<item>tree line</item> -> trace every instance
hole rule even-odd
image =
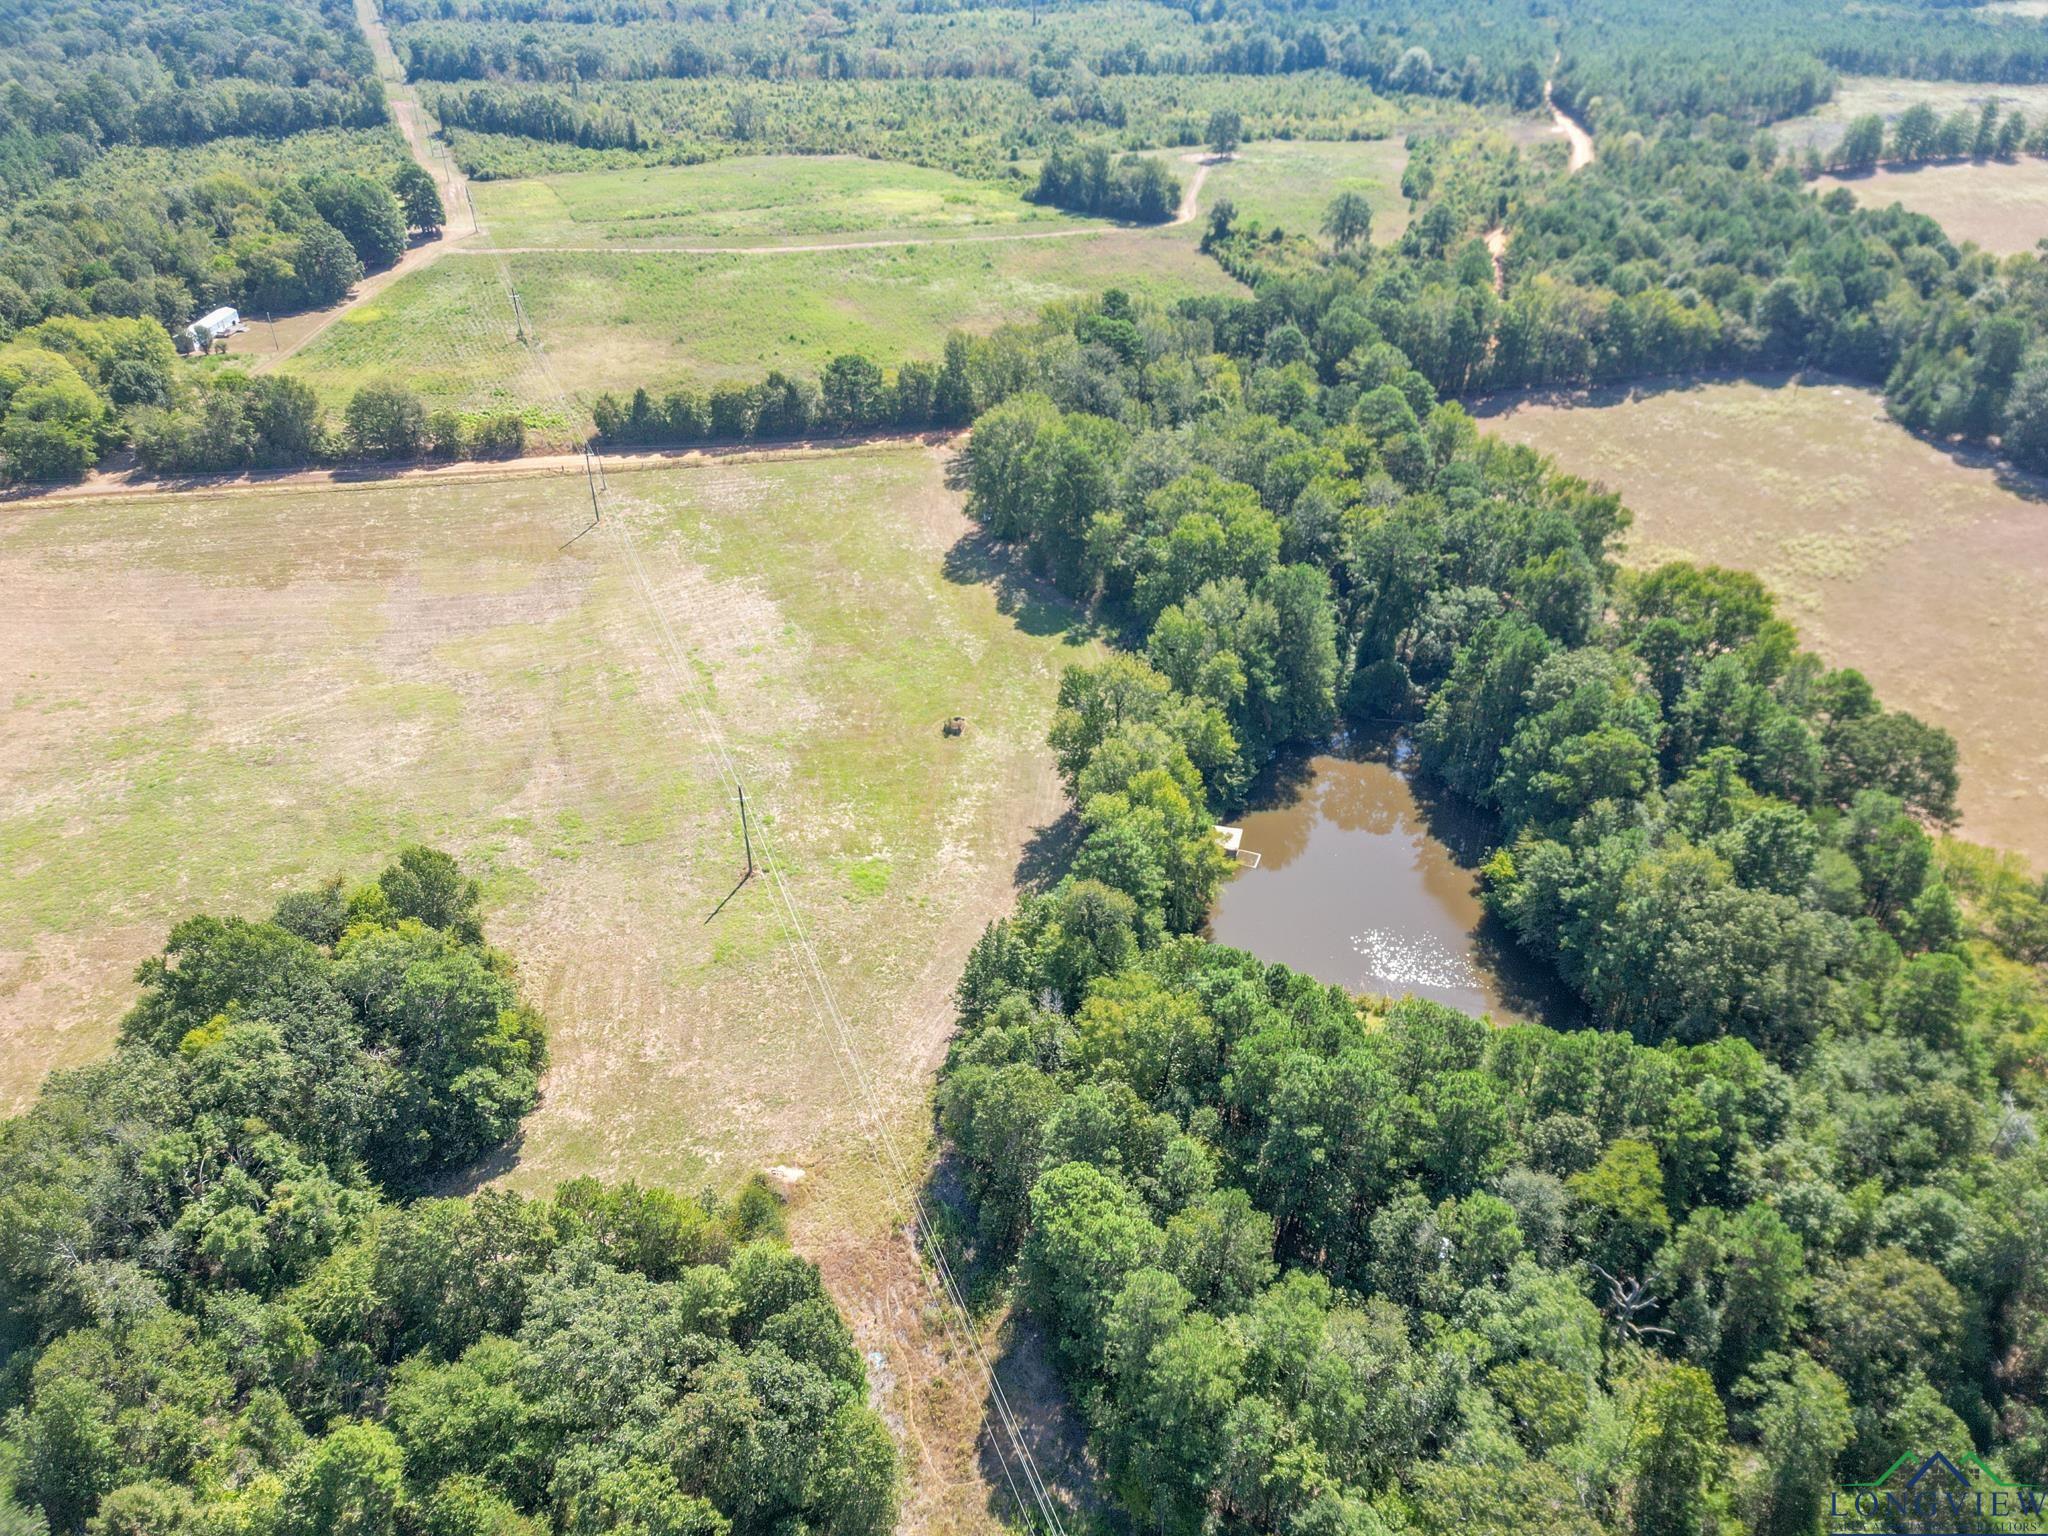
[[[233,134],[275,137],[326,127],[371,128],[388,120],[373,61],[344,0],[256,5],[235,1],[141,6],[130,0],[88,0],[84,5],[27,9],[13,19],[0,54],[0,201],[38,191],[50,176],[74,176],[108,147],[123,144],[190,145]]]
[[[1158,1531],[1692,1533],[1705,1529],[1812,1536],[1836,1482],[1878,1478],[1902,1451],[1978,1452],[2008,1482],[2048,1476],[2037,1267],[2023,1261],[2042,1188],[2040,1043],[2048,1038],[2048,883],[1938,846],[1958,785],[1953,741],[1807,653],[1754,577],[1681,563],[1627,575],[1613,561],[1627,509],[1532,451],[1487,440],[1392,343],[1370,340],[1348,378],[1321,383],[1314,336],[1268,293],[1155,311],[1122,300],[1041,324],[1014,362],[1023,385],[978,417],[965,456],[970,516],[1123,638],[1121,654],[1065,673],[1050,740],[1081,827],[1063,878],[990,927],[968,960],[937,1115],[973,1203],[958,1239],[988,1285],[1010,1280],[1044,1326],[1115,1494],[1134,1519]],[[1494,818],[1485,903],[1583,1007],[1585,1028],[1490,1027],[1429,1002],[1364,1002],[1197,937],[1226,864],[1211,830],[1280,751],[1390,718],[1408,721],[1424,778]]]
[[[494,1190],[463,1198],[421,1198],[426,1183],[505,1144],[535,1100],[546,1053],[542,1020],[518,995],[510,960],[483,940],[476,884],[446,855],[413,846],[371,882],[326,884],[287,895],[265,921],[197,916],[175,926],[106,1062],[52,1076],[29,1111],[0,1126],[0,1528],[97,1536],[402,1536],[622,1532],[749,1536],[799,1528],[840,1536],[882,1536],[894,1523],[896,1463],[888,1428],[867,1407],[863,1362],[814,1269],[780,1241],[779,1201],[757,1177],[725,1201],[578,1179],[539,1199]]]
[[[789,439],[816,433],[845,435],[893,427],[908,430],[967,425],[973,414],[974,386],[970,371],[974,342],[961,332],[948,336],[942,363],[903,360],[890,375],[862,353],[840,354],[830,359],[817,379],[772,370],[753,384],[725,381],[706,391],[683,386],[658,398],[643,386],[624,402],[609,392],[599,394],[593,409],[595,440],[607,445]]]
[[[1291,326],[1286,343],[1318,389],[1346,386],[1379,344],[1394,345],[1440,394],[1466,396],[1501,390],[1615,382],[1707,368],[1822,369],[1881,387],[1895,419],[1934,438],[1994,442],[2024,468],[2048,469],[2048,265],[2034,252],[2000,259],[1973,246],[1958,247],[1932,219],[1897,208],[1863,209],[1845,188],[1815,195],[1769,135],[1724,124],[1709,133],[1684,128],[1607,145],[1597,165],[1570,177],[1540,174],[1516,153],[1493,158],[1455,146],[1431,156],[1432,187],[1410,186],[1427,200],[1394,248],[1333,250],[1297,240],[1276,242],[1211,214],[1209,248]],[[1506,218],[1505,294],[1497,294],[1480,231]]]
[[[1830,169],[1865,172],[1884,162],[1909,164],[1970,159],[2012,161],[2021,153],[2048,157],[2048,118],[2030,131],[2022,111],[2002,109],[1994,97],[1975,109],[1963,107],[1941,117],[1928,102],[1917,102],[1900,113],[1888,133],[1883,115],[1866,113],[1852,120],[1832,152],[1822,162]]]
[[[298,379],[231,369],[200,375],[180,367],[168,335],[152,320],[55,318],[32,327],[0,350],[0,470],[16,482],[79,479],[105,454],[130,446],[143,467],[157,474],[291,468],[321,462],[517,456],[526,446],[526,422],[516,411],[474,415],[426,408],[416,393],[398,383],[366,383],[351,396],[338,422],[331,420],[312,389]]]

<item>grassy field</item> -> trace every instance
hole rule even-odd
[[[1833,98],[1811,114],[1774,124],[1770,129],[1782,148],[1801,155],[1811,146],[1825,155],[1839,143],[1851,120],[1873,113],[1885,118],[1888,126],[1910,106],[1924,102],[1944,118],[1961,107],[1975,112],[1988,100],[1996,100],[2003,110],[2019,109],[2034,124],[2048,111],[2048,85],[1999,85],[1968,82],[1849,76],[1840,80]]]
[[[0,744],[0,1103],[19,1109],[46,1070],[104,1050],[138,962],[179,915],[222,905],[259,912],[276,892],[330,873],[366,874],[401,840],[432,837],[486,872],[492,934],[514,954],[553,1025],[556,1063],[518,1162],[522,1184],[588,1171],[693,1183],[764,1163],[827,1164],[853,1139],[854,1117],[761,885],[709,916],[742,867],[737,824],[654,645],[654,621],[613,524],[561,550],[588,518],[580,477],[527,477],[459,484],[24,505],[8,512],[0,552],[7,591]],[[933,453],[914,449],[615,475],[616,517],[629,520],[661,611],[700,661],[755,801],[849,1010],[866,1059],[902,1109],[919,1102],[960,958],[985,916],[1005,903],[1022,840],[1058,806],[1041,747],[1058,670],[1069,654],[1056,610],[1009,611],[972,573],[966,526]],[[957,741],[939,731],[954,712],[973,722]]]
[[[1879,170],[1861,176],[1819,178],[1816,187],[1846,186],[1862,205],[1881,208],[1895,203],[1935,219],[1955,242],[1971,241],[1999,255],[2030,251],[2048,230],[2048,160],[2024,156],[2012,162],[1959,163]]]
[[[337,404],[371,379],[402,378],[433,404],[472,410],[553,404],[518,340],[498,267],[502,259],[562,386],[586,401],[600,390],[755,377],[770,367],[815,371],[835,352],[860,351],[890,367],[905,357],[936,358],[949,329],[985,330],[1034,315],[1047,302],[1116,286],[1155,297],[1237,290],[1234,282],[1172,230],[1113,230],[1052,240],[960,242],[760,255],[521,253],[497,257],[456,250],[355,309],[283,366]]]
[[[1386,243],[1398,238],[1407,224],[1407,203],[1399,188],[1408,157],[1404,142],[1398,138],[1351,142],[1262,140],[1244,145],[1232,160],[1213,166],[1202,190],[1203,213],[1219,199],[1230,199],[1242,220],[1257,220],[1264,228],[1316,235],[1331,199],[1346,190],[1365,194],[1374,211],[1373,242]]]
[[[1043,741],[1060,669],[1085,651],[1066,611],[1007,581],[970,534],[935,452],[897,448],[614,474],[606,525],[562,549],[589,518],[580,476],[14,504],[0,521],[0,786],[0,1114],[23,1108],[45,1071],[99,1056],[169,923],[198,910],[266,913],[277,893],[335,873],[369,875],[408,838],[447,846],[485,877],[488,927],[549,1019],[554,1061],[522,1143],[493,1175],[524,1189],[587,1173],[695,1189],[775,1166],[794,1190],[793,1232],[846,1309],[910,1458],[906,1530],[988,1530],[990,1491],[975,1450],[984,1390],[973,1357],[953,1348],[896,1223],[904,1209],[873,1163],[873,1140],[764,878],[734,890],[744,864],[735,812],[658,637],[657,609],[687,652],[746,782],[757,829],[802,914],[896,1143],[917,1163],[929,1131],[929,1077],[952,1025],[951,988],[984,921],[1008,909],[1031,836],[1064,806]]]
[[[1636,394],[1605,392],[1571,403],[1503,400],[1485,410],[1484,428],[1555,454],[1566,467],[1618,489],[1637,516],[1628,557],[1637,565],[1688,557],[1754,570],[1774,588],[1809,643],[1831,662],[1864,670],[1886,700],[1951,729],[1962,747],[1964,832],[1977,840],[2017,850],[2048,868],[2048,683],[2040,669],[2048,638],[2048,486],[1987,464],[1964,463],[1893,425],[1871,391],[1822,380],[1706,381]]]
[[[748,245],[833,237],[888,237],[1083,227],[1089,223],[1028,202],[1008,187],[918,166],[845,157],[751,156],[690,166],[661,166],[475,183],[472,192],[483,223],[494,243],[504,247],[692,243]]]

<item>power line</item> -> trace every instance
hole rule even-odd
[[[1020,1510],[1028,1508],[1012,1471],[1012,1459],[1050,1536],[1066,1536],[1055,1498],[1039,1470],[1021,1426],[975,1326],[962,1289],[944,1253],[916,1178],[889,1130],[879,1095],[857,1051],[850,1029],[772,848],[767,822],[757,821],[752,829],[760,844],[759,872],[765,875],[784,929],[800,957],[805,980],[832,1029],[840,1071],[868,1125],[868,1152],[911,1210],[914,1232],[954,1321],[979,1365],[1010,1454],[995,1446],[1012,1499]],[[662,658],[678,694],[688,704],[715,759],[719,774],[735,795],[744,795],[742,778],[714,713],[647,575],[629,519],[601,515],[609,490],[601,455],[587,451],[586,473],[595,516],[586,533],[602,525],[617,529],[636,584],[658,630]],[[573,418],[570,397],[553,374],[544,349],[526,317],[503,252],[494,252],[497,268],[511,303],[521,339],[567,421]]]

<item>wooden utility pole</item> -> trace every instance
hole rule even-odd
[[[739,805],[747,863],[746,878],[751,878],[756,871],[751,851],[751,841],[744,789],[743,784],[738,787]]]

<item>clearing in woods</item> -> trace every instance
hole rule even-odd
[[[751,810],[805,921],[897,1142],[915,1162],[929,1138],[929,1081],[952,1027],[951,989],[984,922],[1009,910],[1034,839],[1064,808],[1044,741],[1060,669],[1093,653],[1066,607],[1007,575],[965,520],[936,450],[898,447],[735,465],[613,472],[605,525],[561,549],[590,519],[581,476],[15,503],[0,526],[0,700],[0,1114],[23,1109],[46,1071],[99,1057],[169,924],[197,910],[264,915],[274,895],[339,872],[361,878],[412,838],[448,847],[484,877],[489,928],[550,1020],[553,1064],[521,1142],[490,1175],[536,1190],[577,1174],[716,1188],[764,1165],[803,1170],[792,1225],[850,1314],[911,1454],[910,1524],[956,1531],[986,1522],[990,1494],[974,1449],[983,1391],[971,1357],[952,1347],[895,1224],[904,1210],[871,1161],[871,1140],[762,878],[733,890],[744,867],[737,818],[665,655],[621,525],[747,780]]]
[[[2048,160],[2025,155],[2011,162],[1991,161],[1881,168],[1865,175],[1820,177],[1814,184],[1820,191],[1843,185],[1864,206],[1882,208],[1898,202],[1909,211],[1933,217],[1955,242],[1972,241],[1998,256],[2031,251],[2048,230]]]
[[[687,166],[644,167],[481,182],[472,187],[476,206],[494,244],[507,248],[687,244],[753,245],[806,243],[814,240],[997,233],[1108,227],[1023,200],[1012,188],[923,167],[842,156],[750,156]]]
[[[1400,188],[1409,153],[1402,138],[1361,141],[1255,141],[1241,146],[1231,158],[1212,164],[1203,189],[1203,202],[1210,207],[1227,198],[1235,207],[1240,225],[1255,219],[1262,227],[1317,237],[1330,202],[1342,191],[1364,194],[1373,209],[1372,238],[1375,244],[1392,243],[1406,228],[1409,208]]]
[[[1562,464],[1619,492],[1635,514],[1627,558],[1638,567],[1683,557],[1754,571],[1770,585],[1807,643],[1831,663],[1863,670],[1885,700],[1953,731],[1961,747],[1963,834],[2024,853],[2037,867],[2048,866],[2048,689],[2040,665],[2048,639],[2048,485],[1986,460],[1973,461],[1925,443],[1891,422],[1875,392],[1824,377],[1697,380],[1555,398],[1503,397],[1479,409],[1484,429],[1555,455]]]
[[[1826,157],[1843,138],[1851,121],[1872,113],[1884,118],[1888,129],[1907,108],[1924,102],[1943,118],[1960,109],[1977,113],[1988,99],[1997,101],[2002,111],[2019,110],[2035,125],[2048,110],[2048,85],[2013,85],[1884,77],[1849,76],[1839,80],[1832,98],[1809,114],[1775,123],[1769,128],[1782,150],[1801,157],[1811,147]]]
[[[499,268],[502,261],[560,382],[586,410],[596,392],[756,378],[770,367],[815,373],[833,354],[858,351],[889,368],[904,358],[937,358],[949,329],[985,330],[1034,316],[1046,303],[1118,286],[1140,296],[1243,292],[1233,280],[1170,229],[1115,229],[1089,237],[1006,241],[937,240],[924,244],[752,254],[523,252],[495,257],[459,249],[352,310],[283,366],[336,407],[364,383],[400,377],[433,407],[478,410],[554,407],[554,393],[525,364]]]

